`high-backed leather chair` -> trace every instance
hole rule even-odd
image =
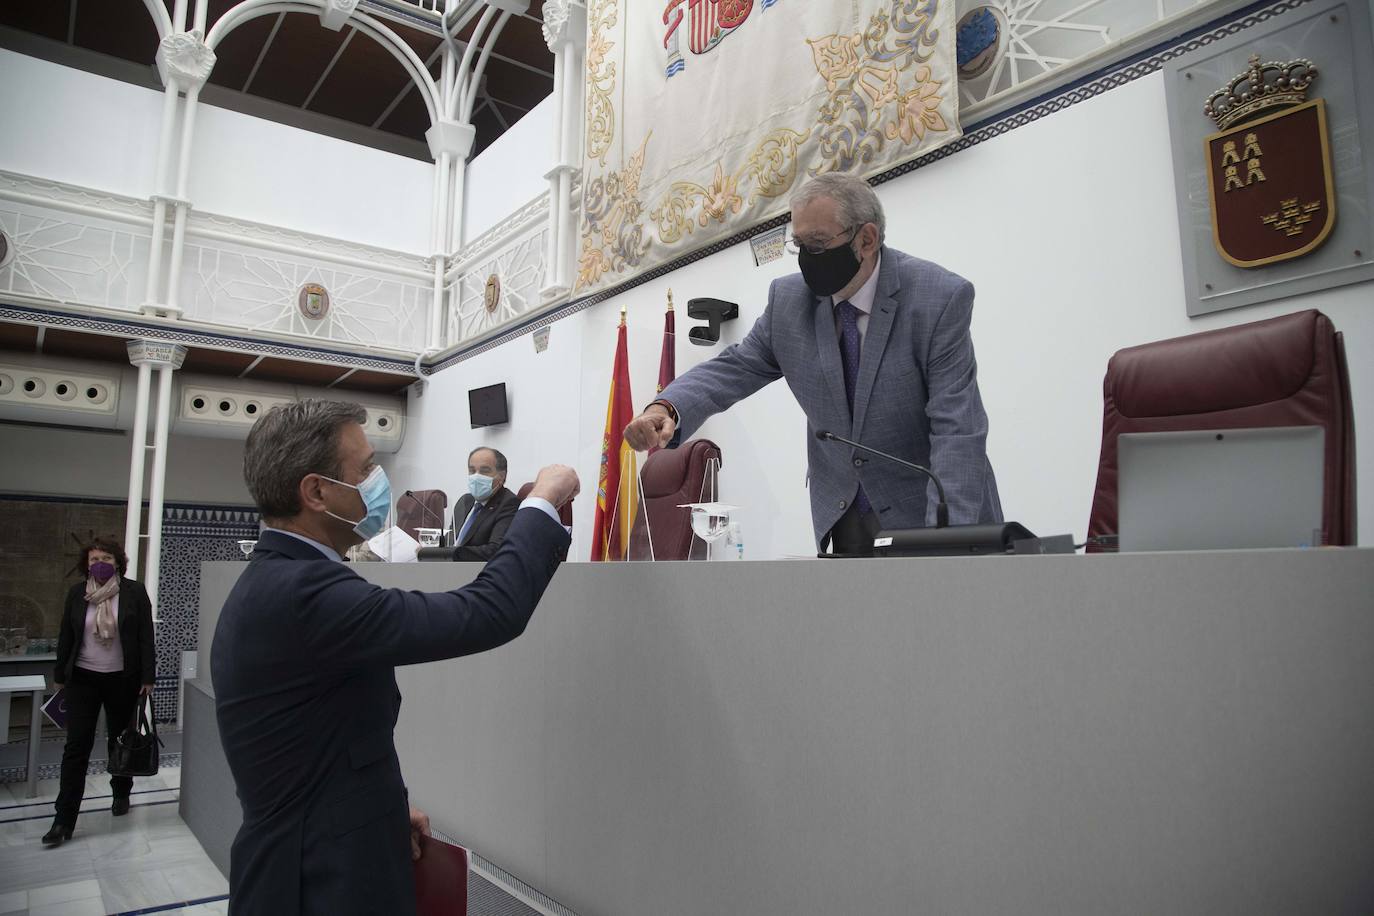
[[[1350,390],[1342,336],[1323,313],[1311,310],[1120,350],[1110,359],[1104,383],[1104,415],[1100,465],[1088,531],[1090,551],[1102,549],[1107,538],[1118,533],[1117,437],[1124,433],[1285,426],[1321,426],[1324,430],[1325,458],[1322,535],[1325,545],[1347,545],[1355,543],[1355,440]]]
[[[572,504],[573,500],[569,499],[563,506],[558,509],[561,523],[570,527],[573,523]],[[517,492],[517,496],[518,500],[522,501],[528,496],[534,485],[534,482],[527,482],[521,486]]]
[[[713,441],[695,438],[674,449],[662,449],[647,456],[641,470],[641,507],[631,531],[629,555],[630,560],[702,560],[707,558],[707,544],[693,535],[689,509],[679,508],[682,504],[709,501],[717,491],[716,481],[710,477],[721,464],[721,450]]]
[[[396,501],[396,525],[412,538],[418,540],[417,528],[445,529],[444,515],[447,504],[447,497],[444,491],[436,489],[405,491]]]

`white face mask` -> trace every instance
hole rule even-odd
[[[469,476],[468,483],[468,491],[478,503],[490,497],[494,490],[494,479],[483,475],[474,473]]]
[[[362,498],[365,510],[364,518],[357,520],[348,519],[327,510],[326,514],[353,526],[354,532],[365,540],[371,539],[384,529],[391,510],[391,490],[386,471],[378,464],[361,484],[356,485],[322,475],[323,478],[358,491]]]

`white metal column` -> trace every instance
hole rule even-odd
[[[128,560],[129,575],[136,578],[140,553],[141,519],[145,464],[148,400],[150,388],[151,363],[135,361],[138,371],[134,421],[131,444],[130,466],[124,546]],[[130,348],[130,359],[135,360],[131,343]]]
[[[140,309],[147,312],[155,312],[159,309],[166,216],[166,178],[172,145],[179,88],[175,80],[167,80],[166,84],[155,171],[153,194],[154,213],[144,300]]]
[[[189,169],[199,92],[213,70],[216,58],[203,39],[205,0],[197,0],[196,17],[200,30],[175,32],[164,37],[159,44],[155,61],[166,90],[166,97],[154,193],[155,214],[147,296],[142,306],[144,312],[172,317],[180,317],[179,291],[187,220],[191,205],[187,196]],[[168,203],[174,207],[173,235],[164,296],[161,262],[166,213]],[[182,90],[186,95],[180,133],[175,132],[175,110]],[[177,158],[175,189],[168,189],[168,174],[173,148]],[[185,27],[186,3],[177,3],[174,14],[177,28]]]
[[[130,572],[134,573],[140,551],[140,536],[148,539],[142,582],[147,590],[153,606],[154,620],[158,621],[158,590],[160,575],[160,554],[169,429],[172,411],[172,374],[182,365],[186,352],[184,346],[151,340],[140,340],[127,343],[130,361],[139,369],[138,401],[136,408],[128,513],[126,520],[125,548],[130,560]],[[154,417],[153,459],[149,483],[149,504],[146,535],[141,534],[141,509],[149,393],[152,369],[158,369],[157,407]]]
[[[173,374],[176,368],[168,364],[158,367],[159,379],[157,409],[155,424],[153,455],[148,516],[148,552],[145,564],[144,584],[151,600],[154,623],[160,622],[158,597],[160,577],[160,554],[170,418]]]
[[[163,301],[172,315],[180,316],[183,310],[180,304],[180,280],[184,251],[186,224],[191,206],[188,195],[190,157],[194,136],[194,128],[200,85],[191,85],[186,94],[181,136],[172,245],[169,261],[167,294]]]
[[[555,56],[555,122],[554,163],[546,175],[550,183],[549,238],[545,267],[544,297],[551,300],[570,292],[574,284],[573,271],[577,231],[577,213],[572,200],[573,180],[580,168],[583,103],[582,59],[585,45],[586,7],[576,0],[545,0],[543,30],[546,43]]]

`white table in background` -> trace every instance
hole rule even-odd
[[[0,677],[38,674],[49,675],[56,660],[55,652],[35,655],[0,655]],[[0,704],[0,744],[7,743],[10,718],[10,699],[8,695]]]
[[[28,692],[32,695],[27,772],[27,797],[36,797],[37,793],[38,754],[41,729],[43,696],[47,686],[45,677],[41,675],[22,675],[20,676],[0,677],[0,694],[4,697],[3,702],[7,708],[11,694]]]

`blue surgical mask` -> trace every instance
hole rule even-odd
[[[362,519],[354,521],[325,510],[330,516],[352,525],[354,532],[365,540],[370,540],[384,529],[391,510],[391,490],[389,480],[383,468],[378,464],[361,484],[355,485],[321,475],[325,479],[358,490],[365,506],[366,514]]]
[[[480,474],[471,474],[468,479],[468,491],[476,501],[480,502],[485,500],[492,494],[494,486],[494,479]]]

